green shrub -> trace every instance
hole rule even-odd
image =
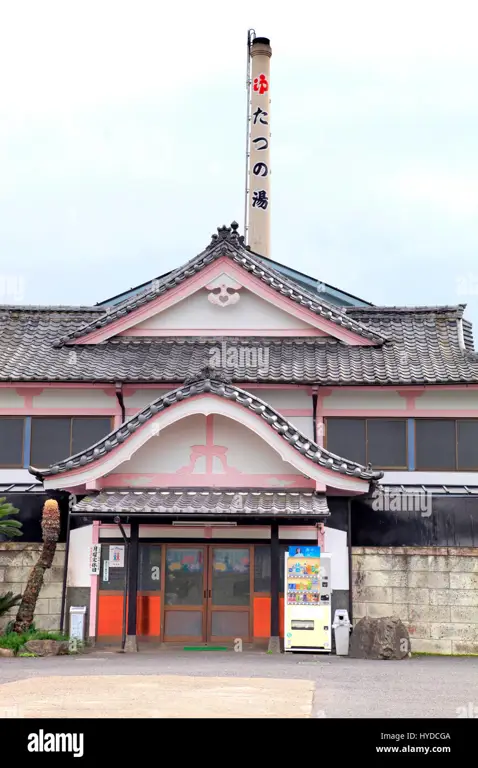
[[[20,648],[24,646],[29,640],[45,640],[68,641],[68,637],[57,631],[46,631],[35,630],[20,634],[10,631],[0,636],[0,647],[7,648],[13,650],[17,655]]]

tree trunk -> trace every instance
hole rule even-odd
[[[17,633],[27,632],[33,623],[34,614],[38,598],[43,584],[45,571],[52,566],[60,529],[60,516],[58,504],[55,500],[47,500],[44,505],[42,515],[42,523],[43,545],[38,561],[30,573],[17,614],[13,630]]]

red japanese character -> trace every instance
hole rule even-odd
[[[253,90],[261,95],[265,94],[269,89],[269,84],[267,79],[264,74],[260,74],[259,77],[253,80]]]

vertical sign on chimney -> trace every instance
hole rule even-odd
[[[266,257],[270,257],[270,91],[270,60],[272,53],[269,39],[257,36],[250,45],[251,67],[251,76],[249,164],[248,230],[247,243],[252,251]]]

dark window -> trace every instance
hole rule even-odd
[[[416,470],[454,470],[456,466],[456,424],[454,419],[417,419],[415,427],[416,431]]]
[[[32,430],[31,453],[30,463],[36,467],[46,467],[58,461],[60,461],[70,456],[70,441],[71,418],[32,418]]]
[[[23,448],[24,418],[0,418],[0,466],[7,467],[23,467]]]
[[[329,451],[345,459],[357,462],[363,465],[370,463],[377,468],[407,468],[407,424],[405,419],[386,419],[326,418],[326,446]]]
[[[408,464],[407,459],[407,439],[406,422],[402,419],[367,419],[367,462],[370,462],[374,467],[391,468],[407,468]]]
[[[30,464],[37,467],[45,467],[69,457],[91,446],[107,435],[111,430],[111,417],[53,417],[51,418],[32,418],[32,438]]]
[[[365,419],[329,418],[326,422],[326,434],[327,450],[339,456],[356,462],[362,464],[366,464],[366,430]]]
[[[111,418],[80,417],[82,418],[72,418],[72,437],[71,456],[88,448],[106,436],[111,430]]]
[[[254,552],[254,592],[270,594],[271,572],[271,548],[268,543],[267,545],[255,545]],[[279,592],[282,594],[284,590],[284,555],[288,548],[288,546],[280,544],[280,577]]]
[[[138,591],[160,591],[161,587],[161,545],[140,543],[139,548],[139,568]]]
[[[125,584],[125,567],[109,567],[109,565],[105,568],[104,562],[107,561],[110,563],[110,547],[123,546],[123,554],[126,555],[124,548],[125,544],[102,544],[101,551],[101,560],[100,589],[106,591],[123,591]]]
[[[256,545],[254,551],[254,592],[259,593],[270,593],[271,559],[270,545]]]
[[[457,470],[476,470],[478,467],[478,420],[459,420],[457,423],[457,444],[458,448],[457,465]]]

